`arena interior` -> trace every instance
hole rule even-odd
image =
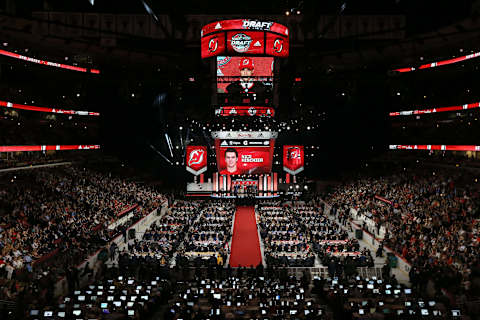
[[[1,0],[0,13],[0,319],[339,319],[480,319],[480,129],[480,48],[480,1],[350,0],[211,1],[95,0]]]

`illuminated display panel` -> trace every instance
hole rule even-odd
[[[201,54],[202,58],[206,58],[221,55],[259,55],[268,56],[287,57],[289,53],[289,33],[288,28],[280,24],[274,22],[245,19],[229,20],[219,21],[208,24],[202,28],[201,35]]]
[[[218,170],[220,174],[263,174],[270,173],[272,168],[272,162],[275,139],[247,139],[243,140],[239,139],[215,139],[215,145]]]
[[[248,93],[255,93],[260,90],[264,91],[269,89],[271,90],[273,86],[273,77],[274,59],[271,57],[235,57],[217,56],[217,93],[239,93],[243,92]],[[241,72],[242,68],[244,73],[246,72],[250,72],[249,76],[242,77]]]

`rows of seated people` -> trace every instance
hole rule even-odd
[[[396,280],[382,280],[375,277],[369,278],[362,278],[358,276],[346,278],[334,278],[324,279],[318,278],[314,279],[315,288],[314,292],[319,293],[322,298],[326,300],[334,313],[342,319],[454,319],[462,317],[463,310],[459,305],[451,301],[447,295],[429,295],[424,292],[421,294],[417,291],[396,282]]]
[[[371,215],[376,227],[371,232],[377,234],[381,226],[386,228],[384,244],[413,264],[410,273],[411,280],[425,284],[431,277],[435,277],[435,282],[443,287],[458,287],[458,283],[462,283],[461,289],[471,292],[473,274],[479,264],[480,249],[478,245],[479,233],[478,211],[479,207],[478,194],[471,189],[470,185],[461,183],[471,177],[471,173],[460,170],[449,171],[436,168],[434,172],[425,173],[426,170],[408,171],[377,179],[365,178],[340,186],[327,198],[327,202],[349,214],[349,207]],[[376,194],[392,202],[390,204],[374,199]]]
[[[0,218],[0,233],[1,237],[0,248],[2,255],[0,267],[2,281],[14,278],[19,270],[34,271],[42,271],[41,260],[52,253],[57,255],[42,264],[62,266],[66,263],[78,263],[125,229],[130,225],[166,201],[164,197],[147,187],[81,168],[66,166],[39,170],[29,170],[2,174],[2,182],[9,185],[0,192],[0,207],[3,212]],[[129,214],[128,219],[122,219],[123,223],[116,223],[119,218],[118,213],[135,205],[138,206],[134,213]]]
[[[336,269],[340,264],[346,268],[365,267],[374,267],[373,258],[370,251],[366,249],[360,250],[360,246],[358,240],[349,238],[348,233],[344,228],[339,227],[337,223],[324,214],[322,207],[312,204],[307,203],[294,206],[289,209],[303,231],[307,236],[308,241],[319,258],[322,265],[332,267]]]
[[[293,212],[284,208],[278,203],[268,204],[264,203],[256,207],[258,224],[264,245],[264,255],[268,266],[314,266],[315,260],[315,256],[312,249],[308,243],[307,235],[293,216]]]
[[[143,234],[141,239],[136,239],[129,245],[128,252],[122,252],[120,255],[120,264],[127,267],[130,265],[134,266],[139,263],[148,265],[171,266],[174,254],[183,242],[186,235],[189,229],[198,215],[199,211],[199,203],[195,202],[181,201],[177,200],[165,213],[160,219],[153,222],[147,230]]]
[[[162,301],[165,294],[169,287],[168,281],[163,277],[152,277],[147,280],[140,280],[130,276],[118,275],[104,278],[102,281],[96,281],[82,289],[77,289],[68,295],[52,301],[41,307],[34,304],[30,305],[28,309],[24,310],[23,319],[111,319],[140,319],[151,315]]]
[[[237,273],[225,272],[218,272],[210,276],[196,275],[194,279],[177,282],[175,294],[165,315],[165,319],[325,319],[326,311],[311,294],[309,282],[304,279],[298,279],[294,276],[285,275],[280,277],[272,274],[263,273],[263,269],[257,270],[250,269],[249,274],[242,274],[241,268]]]
[[[231,242],[233,217],[235,210],[234,202],[222,201],[208,201],[201,203],[197,219],[192,223],[188,232],[183,246],[179,249],[176,263],[181,266],[222,265],[226,262],[229,244]]]

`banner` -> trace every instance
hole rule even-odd
[[[204,146],[187,146],[186,155],[186,170],[195,175],[199,175],[207,170],[207,148]]]
[[[291,174],[295,175],[304,170],[304,147],[296,145],[283,145],[283,170]]]

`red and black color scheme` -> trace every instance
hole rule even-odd
[[[207,170],[207,148],[204,146],[187,146],[186,153],[186,170],[190,172],[195,175],[199,175]]]
[[[283,170],[290,174],[295,175],[304,170],[304,147],[297,145],[283,145]]]
[[[273,107],[259,106],[221,106],[214,111],[217,116],[249,116],[254,117],[252,116],[267,117],[274,117],[275,111]]]
[[[265,56],[288,57],[289,53],[289,32],[287,27],[275,22],[246,19],[235,19],[213,22],[203,27],[201,31],[201,54],[202,58],[206,58],[221,55],[260,55]]]

